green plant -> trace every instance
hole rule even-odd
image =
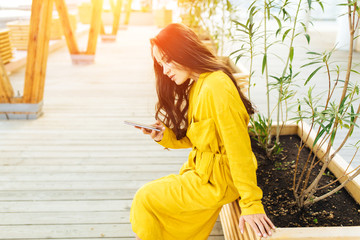
[[[235,6],[231,2],[230,0],[204,0],[204,6],[206,10],[203,14],[202,22],[204,26],[209,32],[213,39],[213,41],[217,46],[219,56],[224,56],[224,47],[226,39],[231,39],[233,34],[232,33],[232,20],[236,17],[235,15],[237,10]]]
[[[262,127],[261,131],[254,129],[258,142],[263,146],[267,153],[267,156],[272,156],[278,152],[279,138],[281,130],[288,118],[288,101],[295,96],[295,91],[291,88],[295,87],[294,80],[299,74],[294,72],[292,65],[294,58],[295,51],[294,46],[294,39],[299,36],[304,35],[309,43],[311,38],[306,32],[306,24],[301,21],[298,17],[301,12],[311,9],[311,0],[305,1],[292,1],[288,0],[280,2],[273,0],[266,0],[260,1],[256,0],[251,3],[248,9],[248,17],[244,22],[234,21],[236,25],[236,30],[240,33],[237,39],[242,42],[241,46],[232,53],[235,57],[236,62],[245,57],[249,58],[250,71],[248,97],[251,99],[251,88],[254,86],[253,79],[255,71],[254,62],[255,56],[262,55],[261,68],[261,72],[266,82],[267,108],[267,117],[259,115],[251,118],[252,127],[257,127],[264,124],[263,119],[267,119],[266,125],[266,132],[263,131],[265,127]],[[269,70],[269,63],[273,57],[281,58],[284,63],[281,73]],[[283,58],[270,51],[274,46],[281,46],[288,48],[287,55]],[[273,113],[276,112],[276,128],[275,139],[271,131],[271,121]],[[274,20],[278,25],[277,30],[271,30],[267,24],[269,20]],[[272,110],[272,105],[270,101],[270,96],[274,91],[278,95]],[[289,14],[292,9],[296,14]],[[318,3],[322,6],[321,2],[317,0]]]
[[[180,7],[181,12],[180,12],[182,20],[184,24],[191,28],[196,28],[199,26],[201,19],[200,21],[201,15],[201,7],[202,1],[198,0],[192,1],[194,0],[178,0],[177,2],[179,9]]]
[[[231,21],[235,16],[236,11],[236,7],[232,4],[230,0],[178,0],[178,6],[182,8],[183,15],[183,19],[188,19],[184,23],[197,31],[200,29],[204,29],[205,33],[209,34],[209,39],[212,43],[218,50],[218,55],[223,56],[224,50],[224,43],[227,38],[231,38],[232,34],[231,27],[232,22]]]
[[[270,147],[268,144],[269,135],[271,131],[272,120],[270,119],[265,118],[262,114],[258,114],[257,119],[257,121],[250,121],[251,127],[250,129],[249,127],[249,132],[252,133],[253,138],[257,141],[258,145],[262,147],[263,149],[267,149]],[[271,159],[282,151],[282,147],[278,143],[274,142],[274,146],[271,146],[272,149],[271,155],[269,151],[266,151],[267,157]]]
[[[331,61],[331,57],[335,49],[319,53],[317,52],[308,52],[309,58],[309,62],[301,67],[316,67],[309,75],[305,81],[304,86],[308,85],[311,81],[320,71],[324,70],[328,79],[328,88],[326,92],[317,96],[313,96],[313,90],[315,86],[310,86],[307,94],[302,100],[298,100],[297,117],[295,118],[301,125],[305,121],[310,122],[310,130],[316,130],[316,135],[313,145],[313,149],[308,156],[304,166],[300,168],[299,161],[299,156],[302,150],[305,146],[305,141],[300,143],[297,159],[295,165],[295,169],[293,181],[293,191],[298,207],[306,207],[315,203],[337,192],[342,188],[350,181],[360,174],[360,165],[350,171],[350,165],[358,152],[360,145],[360,140],[354,146],[356,150],[347,168],[342,175],[328,184],[323,186],[319,186],[321,178],[325,175],[325,171],[335,156],[346,143],[353,132],[354,128],[359,126],[356,124],[360,111],[360,104],[356,103],[359,98],[359,83],[350,81],[350,73],[356,74],[360,73],[352,69],[353,53],[353,44],[355,37],[355,30],[358,28],[360,19],[359,16],[360,11],[356,1],[349,0],[344,4],[340,4],[347,6],[348,10],[347,16],[349,20],[350,46],[348,56],[348,63],[345,72],[345,80],[340,78],[342,72],[340,66]],[[340,128],[347,129],[347,133],[339,145],[333,152],[334,140],[342,137],[337,134]],[[328,189],[335,183],[342,181],[340,185],[332,189],[325,194],[317,195],[320,189]],[[313,153],[319,151],[322,146],[326,149],[323,157],[317,160]],[[319,171],[315,171],[315,168],[322,161],[322,165]],[[337,92],[341,93],[340,99],[336,99],[335,94]],[[310,175],[315,172],[315,178],[311,180]],[[311,135],[309,131],[307,138]]]

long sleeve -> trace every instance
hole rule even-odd
[[[186,148],[191,148],[192,146],[192,144],[188,137],[185,136],[185,137],[179,140],[177,140],[176,136],[173,131],[169,128],[165,126],[165,129],[163,137],[161,141],[157,142],[159,144],[163,146],[163,147],[175,149]]]
[[[245,108],[240,98],[234,85],[228,77],[223,75],[216,78],[208,79],[211,81],[207,81],[206,102],[214,119],[217,130],[226,152],[227,157],[229,162],[230,170],[233,180],[241,198],[240,205],[243,215],[255,214],[260,213],[264,213],[264,209],[261,202],[262,196],[262,191],[257,185],[256,171],[257,167],[256,159],[252,151],[250,139],[248,132],[248,125],[249,117]]]
[[[239,202],[242,210],[242,214],[244,215],[260,213],[265,213],[261,202],[262,196],[262,190],[257,186],[256,171],[257,166],[255,157],[252,152],[248,132],[247,124],[245,120],[241,115],[241,113],[235,111],[230,107],[222,112],[216,115],[215,120],[217,127],[219,130],[229,162],[231,174],[235,185],[239,193],[241,198]]]

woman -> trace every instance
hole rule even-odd
[[[149,135],[157,142],[167,148],[192,148],[188,160],[182,167],[179,174],[173,174],[145,184],[135,195],[131,209],[130,220],[137,239],[148,240],[154,240],[207,239],[215,223],[222,206],[241,197],[239,202],[242,212],[240,220],[240,228],[242,232],[246,220],[259,236],[266,237],[271,235],[271,229],[275,228],[270,219],[265,215],[263,206],[261,202],[262,192],[256,184],[256,171],[257,165],[255,157],[252,152],[247,128],[250,115],[254,113],[253,107],[240,91],[229,69],[210,52],[201,42],[193,31],[182,24],[170,24],[165,28],[154,38],[150,40],[154,65],[158,98],[156,109],[156,119],[160,119],[154,125],[162,131],[151,131],[141,128],[144,133]]]

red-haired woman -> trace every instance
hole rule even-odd
[[[252,151],[247,127],[250,115],[254,113],[253,107],[249,100],[241,93],[229,69],[206,48],[191,29],[181,24],[170,24],[165,28],[154,38],[150,40],[154,64],[158,102],[156,106],[156,119],[160,119],[154,125],[161,130],[160,132],[141,129],[145,134],[149,134],[157,142],[167,148],[192,148],[187,161],[182,167],[179,174],[173,174],[148,183],[139,189],[134,198],[131,209],[130,220],[137,239],[148,240],[186,240],[190,239],[199,240],[207,239],[217,219],[222,206],[239,198],[242,214],[240,220],[240,229],[243,230],[245,221],[249,223],[258,235],[264,237],[271,235],[271,229],[275,228],[272,222],[266,215],[261,201],[262,197],[262,190],[257,186],[256,175],[257,161]]]

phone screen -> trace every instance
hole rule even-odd
[[[156,128],[156,127],[146,124],[138,123],[139,122],[128,121],[124,121],[124,123],[128,125],[135,126],[147,129],[158,131],[160,132],[161,130]]]

